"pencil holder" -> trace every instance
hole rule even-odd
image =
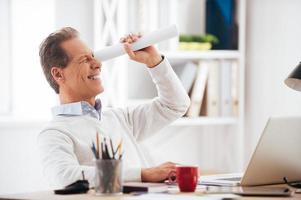
[[[111,195],[121,194],[122,192],[122,160],[108,159],[99,159],[95,161],[96,174],[95,172],[95,191],[96,195]]]

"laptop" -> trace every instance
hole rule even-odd
[[[267,122],[260,139],[246,169],[244,174],[229,174],[206,176],[201,176],[199,180],[199,184],[225,186],[250,186],[274,184],[284,183],[283,177],[286,177],[289,182],[300,181],[301,179],[301,117],[271,117]]]

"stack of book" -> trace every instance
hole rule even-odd
[[[204,60],[196,63],[192,62],[180,63],[172,66],[182,83],[185,89],[190,96],[191,100],[191,104],[186,114],[187,117],[197,117],[201,116],[214,117],[234,117],[238,115],[238,76],[237,61],[231,60]]]

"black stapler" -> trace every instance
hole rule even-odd
[[[66,194],[75,194],[86,193],[89,189],[89,183],[86,179],[85,181],[84,172],[82,171],[83,180],[78,180],[75,182],[67,186],[63,189],[54,190],[54,193],[57,194],[65,195]]]

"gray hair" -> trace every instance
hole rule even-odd
[[[52,76],[51,72],[51,68],[55,66],[61,68],[65,68],[69,62],[71,60],[70,59],[67,54],[61,46],[61,43],[70,39],[78,37],[79,33],[76,29],[69,27],[65,27],[53,33],[52,33],[41,43],[39,51],[40,61],[45,76],[48,82],[57,94],[59,93],[59,86],[56,82]]]

